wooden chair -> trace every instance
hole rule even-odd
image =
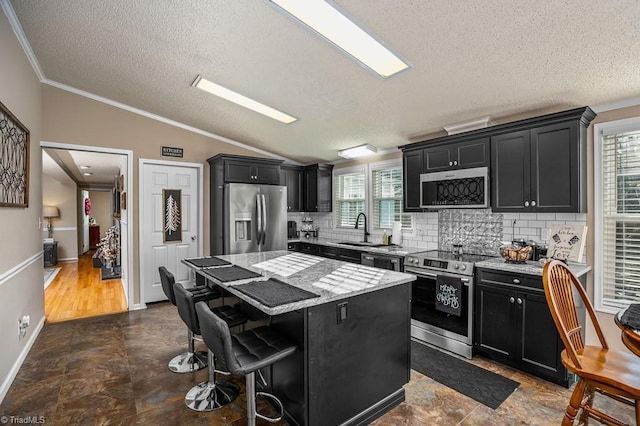
[[[579,378],[571,397],[561,425],[571,425],[579,413],[580,424],[586,423],[590,416],[606,424],[617,425],[626,425],[620,421],[594,408],[593,403],[595,392],[599,393],[635,407],[635,424],[640,426],[640,358],[630,353],[609,349],[592,305],[579,281],[564,263],[555,260],[546,264],[543,271],[543,282],[546,299],[554,321],[565,347],[561,354],[562,364]],[[582,327],[579,323],[574,296],[576,294],[581,298],[599,339],[600,346],[585,346],[583,338]]]

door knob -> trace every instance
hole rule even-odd
[[[191,240],[194,241],[198,238],[194,235],[192,237],[191,235]]]

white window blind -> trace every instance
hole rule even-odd
[[[365,175],[363,170],[358,172],[337,175],[336,179],[335,200],[335,214],[337,227],[354,227],[356,218],[359,213],[365,211],[366,190],[365,185]]]
[[[600,220],[602,270],[599,292],[599,306],[613,310],[621,309],[633,302],[640,302],[640,128],[636,131],[603,135],[600,156],[602,166],[600,188],[601,211]]]
[[[403,199],[403,188],[402,167],[374,169],[372,172],[372,182],[373,222],[375,228],[384,229],[391,229],[393,225],[394,221],[401,221],[403,229],[410,229],[412,226],[412,215],[407,213],[402,213]]]

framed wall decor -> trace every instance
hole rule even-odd
[[[163,202],[163,242],[182,242],[182,226],[181,194],[181,190],[169,189],[163,189],[163,194],[162,198]]]
[[[28,207],[29,183],[29,146],[30,132],[0,101],[0,168],[3,172],[0,176],[0,207]]]

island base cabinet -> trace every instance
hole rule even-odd
[[[410,306],[411,288],[409,283],[342,300],[312,307],[299,312],[272,317],[272,325],[299,343],[299,352],[273,365],[271,373],[274,392],[282,399],[289,423],[309,425],[367,424],[405,400],[403,386],[410,380]]]

